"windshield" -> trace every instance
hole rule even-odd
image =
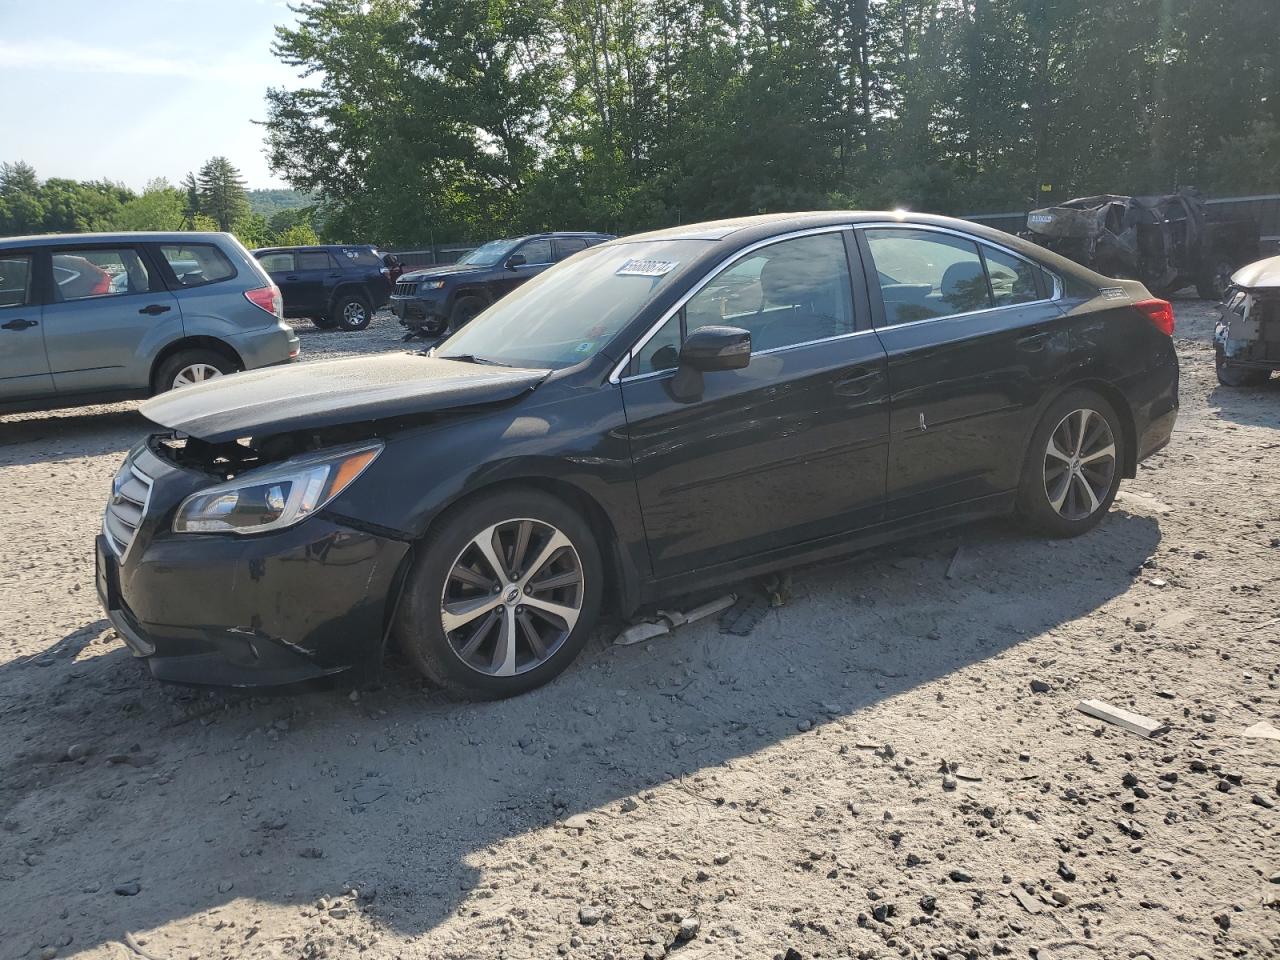
[[[491,241],[482,245],[458,260],[458,264],[484,266],[492,266],[504,259],[507,253],[518,241],[508,239]]]
[[[492,306],[435,349],[435,355],[518,366],[555,369],[571,366],[596,355],[680,269],[713,245],[707,240],[661,240],[591,247],[534,278]]]

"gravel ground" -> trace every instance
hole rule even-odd
[[[450,703],[393,662],[383,689],[355,694],[343,687],[265,698],[167,688],[153,681],[109,631],[94,599],[91,546],[112,472],[145,425],[132,404],[0,418],[0,472],[6,493],[0,563],[0,957],[300,958],[653,957],[890,957],[1183,958],[1280,956],[1280,742],[1241,736],[1257,721],[1280,723],[1277,695],[1280,553],[1280,378],[1261,390],[1221,389],[1213,378],[1209,304],[1178,301],[1183,410],[1172,446],[1143,465],[1100,528],[1076,541],[1043,542],[997,522],[794,573],[794,597],[742,639],[703,622],[638,647],[614,648],[605,629],[558,682],[511,702]],[[300,323],[305,358],[403,346],[386,316],[363,335],[319,333]],[[1149,740],[1076,712],[1078,699],[1095,697],[1169,723],[1169,732]]]

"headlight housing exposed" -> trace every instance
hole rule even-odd
[[[379,441],[318,451],[246,472],[229,481],[206,488],[186,498],[178,508],[173,524],[175,533],[221,533],[254,534],[285,528],[298,523],[324,507],[354,482],[382,451],[383,443]]]
[[[445,280],[427,280],[419,283],[419,290],[437,290],[442,289],[445,285]]]

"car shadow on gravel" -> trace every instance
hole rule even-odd
[[[0,415],[0,466],[43,463],[98,456],[116,451],[123,453],[154,428],[138,411],[137,402],[98,407],[22,414]]]
[[[706,815],[736,817],[774,799],[701,787],[698,774],[798,736],[830,736],[834,764],[838,743],[856,744],[866,709],[1001,654],[1049,630],[1070,644],[1070,624],[1124,593],[1161,538],[1157,521],[1116,509],[1097,530],[1074,541],[1045,541],[992,522],[794,573],[792,601],[769,612],[748,637],[720,634],[714,619],[687,626],[668,637],[620,649],[603,630],[565,675],[542,689],[502,703],[455,703],[394,667],[381,689],[356,694],[344,686],[288,696],[263,697],[160,686],[97,622],[76,632],[89,640],[69,657],[70,638],[41,665],[26,660],[0,666],[0,734],[21,748],[0,760],[0,898],[0,954],[19,956],[70,935],[76,952],[171,923],[146,949],[159,956],[184,956],[183,928],[235,919],[241,940],[259,901],[311,912],[317,899],[357,889],[368,920],[403,937],[426,933],[507,878],[508,841],[586,813],[586,830],[620,834],[656,813],[644,795],[674,781]],[[293,955],[304,954],[306,937],[369,935],[353,917],[322,927],[314,913],[297,917]],[[590,839],[571,829],[540,856],[590,856]],[[564,909],[563,891],[529,891],[531,911],[550,915]],[[513,876],[537,878],[537,865],[526,850]]]

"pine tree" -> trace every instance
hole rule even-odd
[[[249,205],[244,182],[237,168],[225,157],[215,156],[202,167],[199,174],[200,202],[201,211],[217,222],[221,231],[230,231],[238,220],[249,213]]]
[[[201,212],[200,186],[193,172],[189,172],[182,181],[180,187],[184,195],[183,212],[184,221],[189,229],[194,229],[195,219]]]

